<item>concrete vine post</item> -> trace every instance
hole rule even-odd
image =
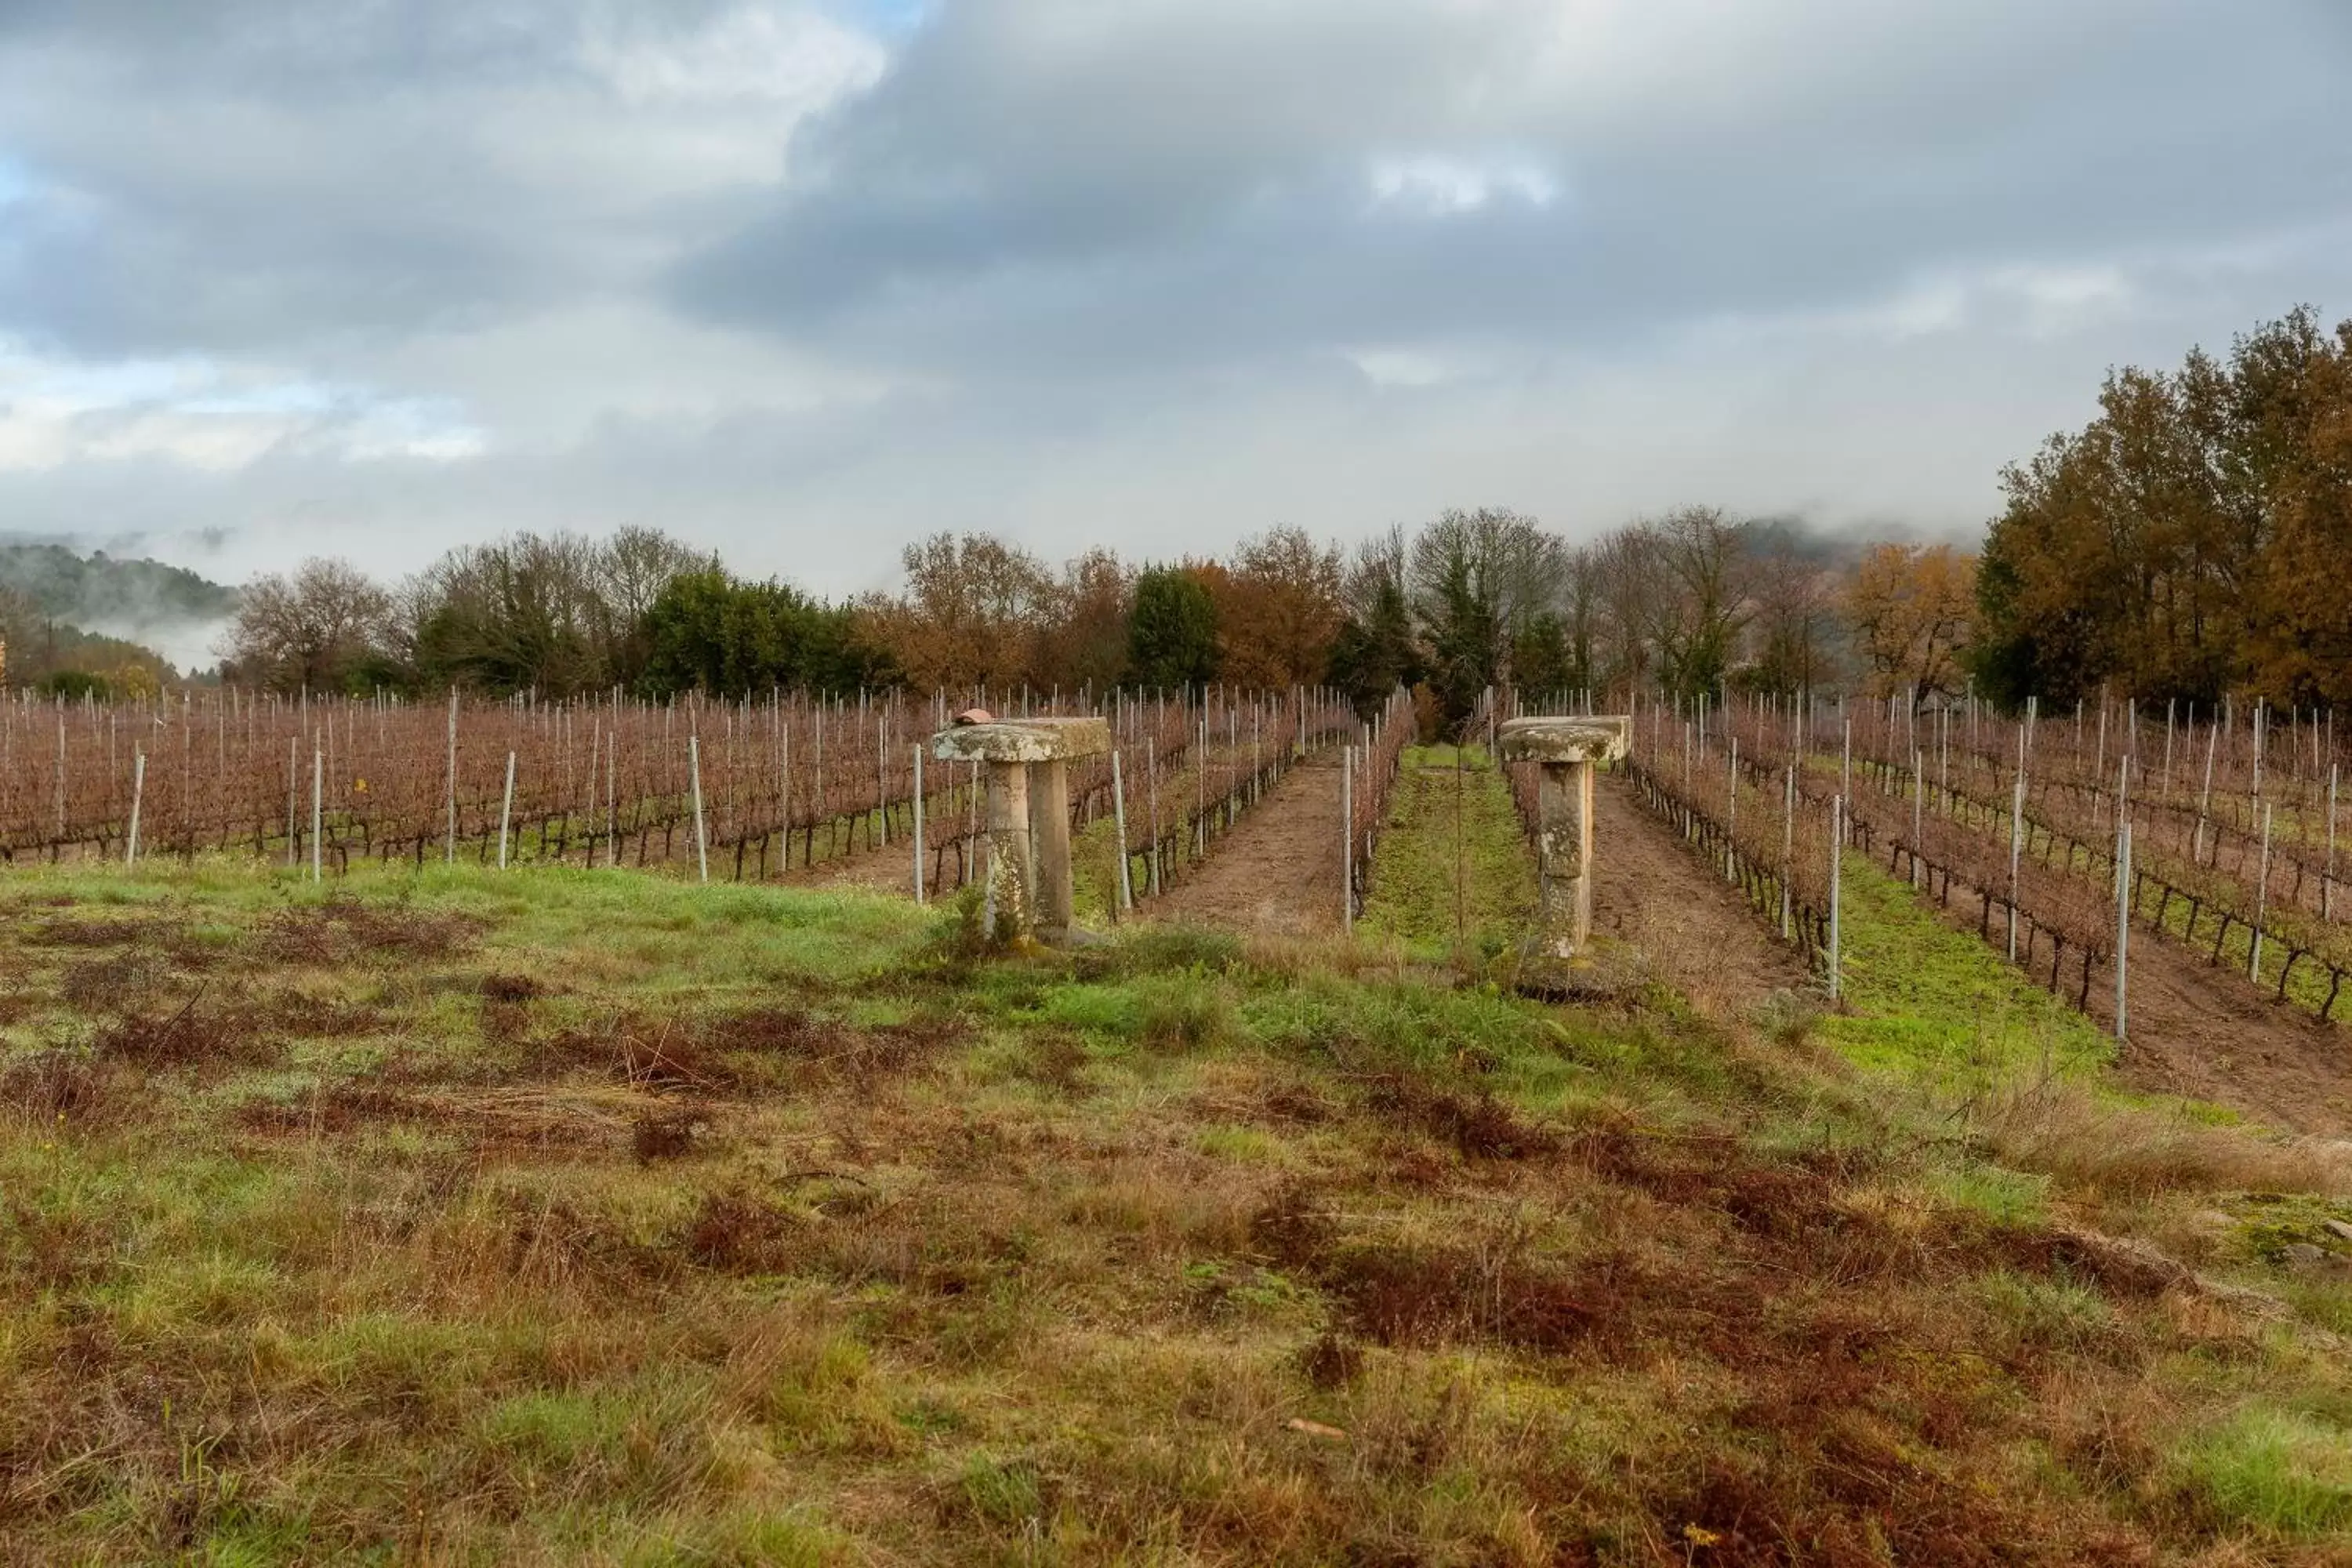
[[[1793,884],[1794,815],[1797,799],[1795,762],[1786,766],[1784,786],[1784,827],[1780,872],[1780,928],[1782,940],[1790,940],[1793,933]]]
[[[2177,699],[2168,699],[2167,707],[2165,744],[2161,768],[2159,795],[2166,802],[2169,803],[2172,760]]]
[[[913,883],[915,900],[919,907],[926,902],[924,880],[927,841],[924,818],[924,753],[920,744],[912,747],[912,805]]]
[[[2116,959],[2115,1037],[2119,1042],[2126,1038],[2128,948],[2132,884],[2132,826],[2127,808],[2129,763],[2127,755],[2121,765],[2122,777],[2117,797],[2118,809],[2116,866],[2117,921]]]
[[[705,884],[709,881],[704,803],[698,760],[698,733],[689,735],[689,776],[699,880]]]
[[[2216,726],[2209,730],[2209,742],[2195,834],[2192,842],[2192,864],[2203,865],[2204,846],[2209,816],[2216,752],[2221,728]]]
[[[509,833],[516,767],[516,752],[510,748],[507,763],[499,829],[498,868],[502,870],[508,866]]]
[[[2340,764],[2330,763],[2328,782],[2328,802],[2326,829],[2326,858],[2322,881],[2322,920],[2332,919],[2332,892],[2336,859],[2337,819],[2337,793]]]
[[[133,787],[126,848],[126,866],[135,865],[139,846],[146,760],[142,749],[134,748]]]
[[[1345,746],[1342,751],[1341,808],[1343,838],[1342,850],[1342,880],[1343,930],[1351,933],[1354,921],[1353,896],[1354,848],[1353,809],[1353,777],[1355,752],[1353,746]]]
[[[1924,836],[1924,757],[1920,749],[1915,748],[1913,763],[1914,782],[1913,795],[1914,816],[1911,852],[1910,882],[1915,890],[1922,885],[1921,848]]]
[[[1844,829],[1844,796],[1841,795],[1832,799],[1829,887],[1829,921],[1827,960],[1829,996],[1834,1004],[1841,996],[1840,954],[1842,929],[1842,850]]]
[[[459,700],[457,689],[452,687],[447,725],[445,864],[454,864],[457,825],[457,773]]]
[[[2024,831],[2025,776],[2021,762],[2013,784],[2009,865],[2008,929],[2008,959],[2013,963],[2017,958],[2018,900],[2020,867]],[[2021,758],[2024,752],[2021,742]]]
[[[1738,800],[1738,739],[1735,732],[1729,737],[1727,784],[1725,874],[1727,882],[1738,881],[1737,815]]]
[[[311,820],[311,858],[312,879],[315,884],[322,881],[323,790],[324,754],[322,748],[314,748],[314,760]]]
[[[2269,803],[2264,803],[2263,812],[2263,837],[2255,916],[2251,945],[2250,977],[2258,986],[2261,980],[2261,959],[2272,856],[2273,807]],[[2260,724],[2259,709],[2256,722]]]
[[[1150,856],[1148,869],[1150,894],[1157,899],[1162,889],[1160,828],[1156,758],[1156,737],[1146,737],[1149,825],[1150,833]]]
[[[1111,753],[1111,770],[1114,825],[1118,852],[1118,907],[1121,913],[1131,912],[1134,907],[1131,872],[1125,812],[1124,789],[1120,752],[1115,748]]]

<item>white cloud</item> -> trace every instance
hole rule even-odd
[[[205,474],[242,468],[278,448],[291,447],[357,459],[394,456],[451,459],[478,456],[486,448],[482,433],[446,401],[387,398],[361,388],[341,388],[298,376],[215,365],[201,360],[128,361],[99,365],[50,359],[0,342],[0,470],[45,470],[74,464],[158,459]]]
[[[1475,212],[1498,198],[1514,199],[1535,207],[1548,207],[1559,197],[1559,185],[1551,176],[1529,163],[1508,160],[1482,161],[1425,154],[1412,157],[1379,159],[1372,163],[1367,180],[1376,203],[1439,216]]]

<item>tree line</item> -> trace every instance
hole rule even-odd
[[[1284,526],[1244,540],[1223,556],[1136,563],[1098,547],[1056,566],[999,536],[941,532],[906,548],[898,587],[836,602],[730,572],[719,559],[653,529],[627,528],[606,539],[524,533],[455,550],[404,584],[381,584],[344,562],[320,559],[248,584],[222,647],[224,679],[281,690],[535,692],[558,697],[618,687],[656,697],[690,689],[737,697],[786,686],[836,692],[888,686],[960,689],[1336,685],[1369,710],[1400,685],[1422,689],[1432,716],[1460,720],[1494,684],[1553,694],[1637,685],[1692,698],[1722,691],[1902,690],[1916,700],[1958,690],[1973,596],[1973,561],[1951,547],[1856,541],[1690,506],[1575,545],[1526,515],[1497,508],[1449,510],[1414,531],[1396,527],[1350,548]]]
[[[2330,704],[2352,699],[2352,321],[2328,332],[2307,306],[2237,338],[2226,358],[2194,351],[2171,373],[2124,367],[2105,378],[2097,415],[2080,430],[2058,434],[2002,476],[2007,505],[1990,526],[1979,582],[1979,626],[1971,666],[1987,695],[2011,705],[2030,695],[2065,703],[2108,688],[2148,701],[2184,700],[2211,710],[2229,693],[2284,707]]]

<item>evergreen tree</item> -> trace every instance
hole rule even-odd
[[[1128,681],[1143,687],[1173,689],[1205,684],[1218,678],[1217,621],[1213,600],[1204,584],[1191,572],[1181,567],[1147,568],[1137,579],[1129,642]]]

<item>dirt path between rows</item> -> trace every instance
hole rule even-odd
[[[1340,752],[1328,746],[1289,769],[1257,805],[1245,813],[1187,879],[1144,907],[1146,915],[1292,935],[1337,930],[1340,923],[1341,875]]]
[[[2119,1056],[2118,1075],[2132,1088],[2218,1102],[2288,1131],[2340,1137],[2352,1130],[2352,1030],[2271,1000],[2238,971],[2212,966],[2200,954],[2137,925],[2133,936],[2128,1040]],[[1596,929],[1633,941],[1703,1011],[1738,1013],[1775,987],[1806,984],[1807,972],[1792,950],[1769,939],[1765,923],[1729,885],[1707,872],[1687,844],[1637,803],[1620,780],[1605,774],[1600,784],[1596,832]],[[1962,892],[1948,908],[1927,903],[1949,926],[1978,938],[1979,901]],[[2090,1017],[2112,1027],[2112,977],[2095,977]]]
[[[856,889],[913,896],[913,846],[910,839],[896,836],[888,846],[869,849],[860,847],[808,868],[796,868],[784,879],[788,885],[812,889]],[[927,876],[931,873],[927,860]]]
[[[1723,1022],[1738,1018],[1775,991],[1800,989],[1811,984],[1810,972],[1794,949],[1776,942],[1738,890],[1708,870],[1687,844],[1635,800],[1622,776],[1605,773],[1597,783],[1594,841],[1595,932],[1624,941],[1643,952],[1658,977],[1685,994],[1702,1016]]]

